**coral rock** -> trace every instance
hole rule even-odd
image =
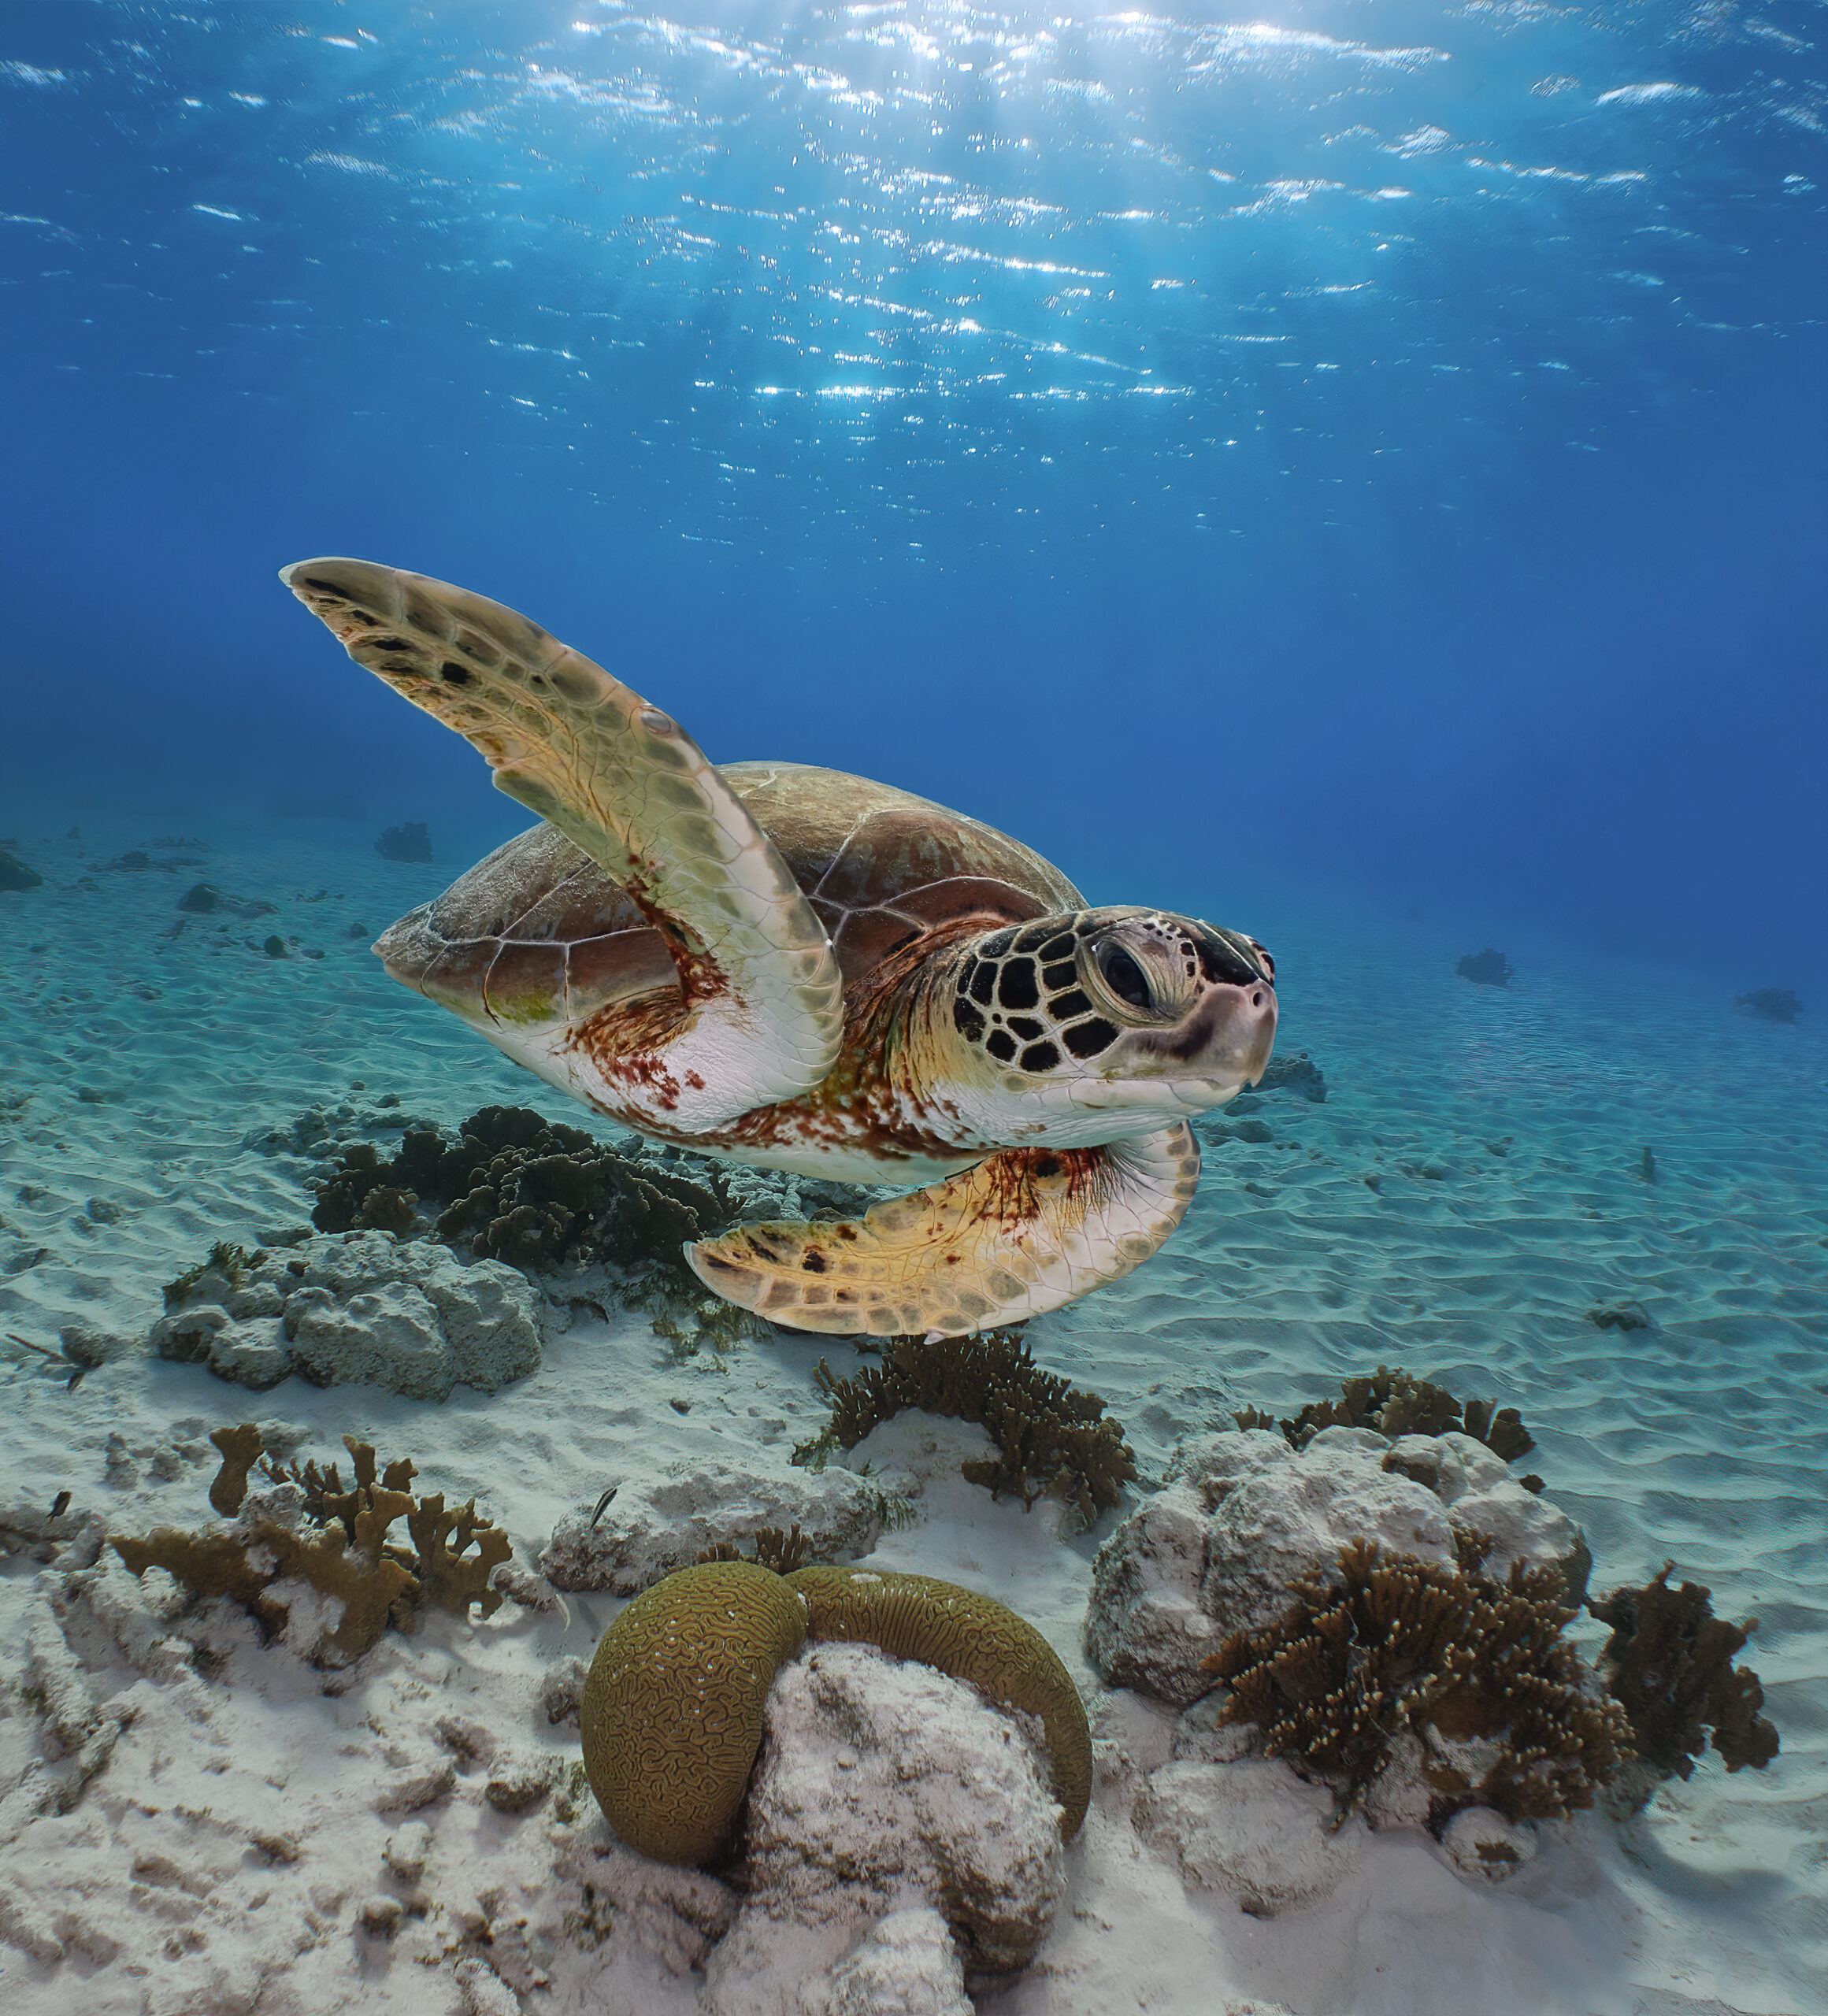
[[[739,1465],[714,1459],[677,1467],[666,1475],[629,1477],[594,1524],[591,1506],[580,1506],[560,1519],[539,1565],[554,1586],[565,1590],[603,1590],[626,1597],[649,1587],[719,1544],[751,1540],[765,1529],[799,1527],[814,1558],[827,1560],[855,1558],[872,1550],[881,1531],[882,1492],[866,1480],[839,1468],[814,1472],[758,1455]]]
[[[1151,1774],[1136,1801],[1134,1824],[1144,1839],[1175,1855],[1185,1881],[1196,1888],[1222,1891],[1235,1897],[1246,1913],[1266,1917],[1322,1898],[1356,1866],[1359,1844],[1354,1832],[1332,1829],[1332,1803],[1322,1790],[1302,1783],[1285,1763],[1270,1761],[1210,1763],[1172,1762]]]
[[[1395,1444],[1370,1429],[1322,1428],[1296,1452],[1282,1436],[1256,1428],[1191,1439],[1178,1446],[1170,1467],[1174,1480],[1132,1515],[1102,1547],[1096,1560],[1085,1639],[1088,1655],[1107,1679],[1183,1707],[1211,1689],[1200,1665],[1228,1632],[1268,1625],[1287,1607],[1288,1584],[1313,1571],[1332,1572],[1341,1547],[1362,1537],[1396,1553],[1448,1566],[1476,1534],[1496,1539],[1490,1566],[1505,1573],[1513,1563],[1554,1569],[1570,1595],[1584,1585],[1589,1557],[1577,1525],[1512,1480],[1490,1450],[1466,1436],[1405,1436]],[[1407,1467],[1385,1467],[1394,1447]]]
[[[437,1244],[399,1242],[383,1232],[313,1238],[286,1252],[250,1254],[225,1247],[167,1289],[167,1313],[152,1326],[151,1343],[161,1357],[206,1364],[220,1377],[264,1390],[295,1372],[317,1384],[365,1382],[416,1399],[443,1400],[460,1383],[491,1392],[537,1369],[541,1361],[540,1297],[514,1269],[493,1261],[467,1262]]]
[[[944,1914],[973,1970],[1010,1971],[1026,1965],[1047,1932],[1064,1883],[1063,1855],[1044,1762],[1016,1724],[965,1684],[917,1663],[899,1664],[862,1645],[820,1645],[783,1671],[768,1699],[766,1741],[751,1796],[743,1870],[750,1893],[737,1924],[709,1966],[708,2007],[734,2014],[797,2007],[783,1967],[803,1968],[803,1954],[823,1941],[836,1961],[874,1918],[918,1898]],[[801,1942],[782,1940],[783,1922],[803,1932]]]
[[[825,2003],[825,2016],[973,2016],[974,2007],[963,1989],[963,1969],[944,1917],[930,1907],[896,1910],[880,1922],[861,1945],[831,1973]]]

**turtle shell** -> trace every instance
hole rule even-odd
[[[1084,899],[1065,876],[1031,850],[985,825],[897,788],[835,771],[788,763],[747,762],[721,766],[724,776],[780,850],[830,933],[847,989],[887,954],[930,932],[947,939],[965,928],[990,929],[1083,906]],[[555,828],[542,822],[495,850],[433,902],[409,914],[384,935],[376,947],[393,976],[473,1021],[528,1025],[577,1022],[612,1002],[677,982],[664,939],[617,884]]]

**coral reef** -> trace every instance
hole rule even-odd
[[[939,1914],[953,1994],[962,1998],[962,1973],[1013,1972],[1027,1964],[1045,1935],[1064,1888],[1064,1857],[1043,1759],[1029,1740],[966,1684],[915,1662],[895,1663],[866,1645],[811,1647],[781,1673],[767,1701],[762,1749],[750,1792],[739,1877],[747,1898],[735,1926],[708,1963],[705,2007],[715,2016],[742,2016],[831,2006],[795,1989],[809,1962],[845,1969],[840,1957],[896,1907],[922,1906]],[[853,2008],[906,2010],[905,2003],[852,2005]]]
[[[1460,976],[1478,984],[1507,986],[1516,971],[1504,954],[1494,948],[1487,947],[1478,953],[1463,955],[1457,963],[1455,971]]]
[[[761,1743],[764,1705],[778,1667],[799,1651],[806,1636],[806,1610],[789,1582],[755,1563],[717,1562],[680,1569],[636,1597],[604,1632],[592,1661],[580,1707],[584,1758],[591,1787],[610,1824],[628,1845],[659,1861],[700,1865],[725,1851]]]
[[[551,1268],[566,1260],[638,1265],[730,1221],[729,1198],[703,1186],[632,1162],[579,1128],[548,1122],[528,1109],[489,1106],[464,1121],[454,1143],[432,1130],[409,1130],[395,1158],[384,1165],[374,1149],[360,1143],[345,1151],[335,1174],[318,1186],[313,1223],[332,1232],[373,1221],[377,1201],[389,1216],[396,1216],[401,1199],[439,1206],[433,1230],[439,1239],[517,1266]]]
[[[1233,1414],[1238,1426],[1244,1430],[1279,1426],[1292,1447],[1300,1451],[1319,1429],[1334,1425],[1370,1429],[1392,1439],[1413,1434],[1432,1438],[1457,1431],[1483,1443],[1507,1463],[1536,1447],[1515,1407],[1497,1408],[1495,1402],[1471,1399],[1463,1404],[1444,1388],[1411,1376],[1403,1369],[1378,1366],[1374,1373],[1342,1380],[1340,1400],[1306,1404],[1296,1416],[1277,1421],[1258,1410],[1244,1410]]]
[[[1805,1007],[1793,990],[1781,988],[1762,988],[1734,998],[1733,1006],[1737,1012],[1780,1023],[1793,1023]]]
[[[386,828],[374,843],[374,851],[385,858],[399,862],[421,863],[430,862],[433,857],[428,827],[424,822],[406,822]]]
[[[1202,1666],[1233,1690],[1219,1714],[1222,1723],[1255,1723],[1270,1756],[1286,1756],[1335,1787],[1339,1818],[1354,1810],[1392,1759],[1393,1740],[1405,1732],[1418,1738],[1429,1759],[1422,1773],[1441,1798],[1429,1819],[1437,1827],[1466,1805],[1489,1807],[1511,1821],[1557,1818],[1589,1805],[1631,1751],[1631,1726],[1622,1708],[1588,1692],[1578,1651],[1562,1632],[1576,1611],[1559,1603],[1560,1578],[1551,1571],[1515,1567],[1505,1581],[1357,1543],[1340,1549],[1334,1572],[1311,1572],[1291,1584],[1292,1606],[1270,1626],[1230,1634]]]
[[[1652,1317],[1638,1301],[1629,1300],[1611,1304],[1595,1306],[1588,1310],[1588,1318],[1598,1329],[1615,1329],[1623,1332],[1654,1327]]]
[[[242,1515],[235,1526],[192,1532],[163,1527],[143,1537],[109,1536],[109,1544],[136,1578],[154,1566],[167,1570],[193,1596],[228,1596],[251,1614],[269,1637],[289,1625],[291,1599],[273,1588],[278,1581],[303,1581],[338,1605],[337,1621],[301,1650],[321,1664],[343,1665],[370,1649],[388,1625],[411,1632],[418,1609],[433,1606],[465,1616],[473,1605],[488,1617],[503,1599],[491,1584],[491,1572],[512,1557],[508,1537],[476,1512],[473,1501],[447,1508],[443,1493],[416,1496],[407,1489],[416,1469],[408,1458],[379,1469],[373,1445],[345,1436],[354,1469],[351,1488],[344,1490],[337,1466],[289,1466],[263,1456],[259,1429],[247,1424],[211,1435],[224,1460],[209,1493],[210,1505],[226,1518]],[[271,1490],[249,1493],[250,1475],[257,1461]],[[391,1536],[395,1521],[403,1518],[413,1545],[406,1547]],[[306,1534],[298,1529],[299,1514],[316,1529]]]
[[[764,1530],[793,1529],[803,1534],[812,1559],[846,1559],[869,1553],[895,1514],[895,1505],[873,1481],[834,1466],[816,1472],[796,1468],[760,1449],[748,1451],[740,1462],[710,1458],[656,1474],[646,1471],[622,1478],[599,1514],[585,1503],[560,1518],[539,1564],[554,1587],[568,1591],[605,1590],[619,1597],[636,1595],[677,1569],[694,1564],[710,1548],[758,1540]]]
[[[962,1338],[890,1340],[881,1369],[866,1368],[852,1379],[840,1379],[822,1359],[814,1377],[832,1406],[831,1421],[821,1436],[795,1451],[795,1462],[815,1462],[832,1447],[850,1449],[880,1423],[909,1408],[955,1418],[984,1427],[1001,1452],[998,1459],[968,1462],[961,1467],[968,1480],[1022,1497],[1025,1507],[1047,1492],[1063,1499],[1087,1525],[1121,1501],[1123,1488],[1136,1475],[1134,1458],[1118,1422],[1105,1416],[1105,1401],[1036,1366],[1018,1328]]]
[[[1687,1581],[1672,1590],[1667,1581],[1675,1564],[1667,1562],[1656,1577],[1644,1586],[1622,1588],[1587,1607],[1612,1630],[1598,1661],[1607,1685],[1630,1719],[1633,1744],[1640,1758],[1659,1776],[1689,1777],[1711,1734],[1729,1772],[1767,1766],[1779,1751],[1775,1727],[1759,1713],[1764,1697],[1757,1673],[1733,1665],[1756,1621],[1740,1626],[1712,1614],[1708,1588]]]
[[[1052,1757],[1064,1837],[1077,1830],[1090,1793],[1090,1740],[1082,1706],[1066,1667],[1031,1625],[995,1600],[933,1578],[818,1566],[782,1577],[755,1562],[717,1561],[679,1570],[636,1597],[603,1633],[584,1687],[580,1712],[585,1767],[599,1803],[622,1839],[659,1860],[703,1863],[725,1850],[761,1739],[762,1710],[777,1670],[810,1638],[867,1642],[894,1658],[917,1660],[973,1686],[996,1706],[1039,1718]]]
[[[1170,1482],[1122,1524],[1096,1557],[1086,1634],[1088,1655],[1109,1681],[1185,1707],[1212,1685],[1202,1663],[1229,1634],[1270,1626],[1286,1608],[1288,1586],[1306,1575],[1331,1573],[1341,1548],[1362,1539],[1449,1569],[1470,1546],[1483,1549],[1483,1573],[1502,1581],[1515,1566],[1553,1571],[1564,1603],[1580,1601],[1592,1562],[1579,1528],[1559,1510],[1522,1486],[1491,1448],[1463,1433],[1388,1438],[1372,1430],[1334,1425],[1320,1429],[1296,1451],[1280,1432],[1230,1430],[1182,1442],[1172,1457]]]
[[[444,1400],[458,1383],[491,1392],[536,1369],[541,1362],[541,1299],[517,1270],[491,1260],[465,1261],[438,1244],[398,1241],[385,1232],[310,1238],[291,1249],[251,1253],[224,1243],[165,1288],[166,1313],[152,1326],[151,1343],[161,1357],[206,1365],[219,1377],[264,1390],[295,1373],[317,1385],[351,1381],[372,1384],[414,1399]]]
[[[20,891],[43,886],[44,876],[8,849],[0,847],[0,891]]]

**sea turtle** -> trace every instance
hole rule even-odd
[[[387,930],[375,947],[391,975],[451,1010],[509,1056],[603,1115],[650,1137],[725,1160],[857,1182],[921,1184],[851,1220],[747,1225],[685,1249],[691,1267],[717,1294],[788,1327],[833,1333],[962,1335],[1053,1309],[1128,1273],[1159,1247],[1186,1212],[1200,1166],[1188,1116],[1224,1104],[1268,1063],[1277,1014],[1270,957],[1253,939],[1191,918],[1132,906],[1088,906],[1066,876],[1025,847],[977,821],[894,788],[820,768],[773,762],[712,765],[683,727],[608,673],[505,606],[429,578],[346,558],[296,562],[280,578],[364,666],[473,743],[493,767],[495,784],[542,819]]]

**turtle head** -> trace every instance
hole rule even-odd
[[[1277,1015],[1272,958],[1255,939],[1195,918],[1125,905],[1060,914],[971,940],[951,973],[951,1028],[970,1057],[958,1058],[967,1081],[1025,1106],[1025,1094],[1039,1095],[1036,1118],[1056,1113],[1068,1128],[1046,1124],[1046,1136],[1063,1140],[1091,1115],[1093,1134],[1112,1119],[1135,1119],[1106,1139],[1218,1106],[1261,1077],[1270,1056]]]

